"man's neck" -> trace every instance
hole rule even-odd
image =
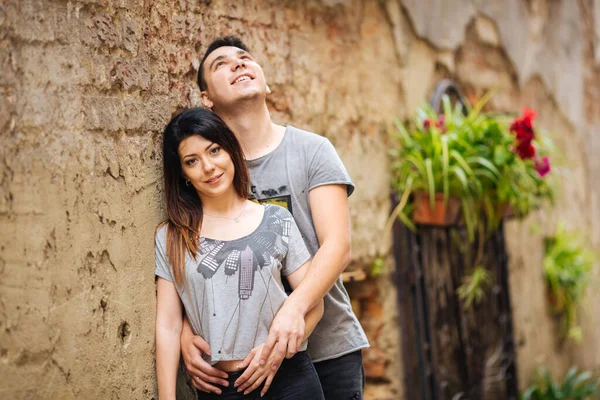
[[[250,160],[258,158],[270,152],[280,143],[283,132],[283,128],[271,122],[269,110],[264,102],[261,107],[253,108],[242,107],[236,108],[236,112],[224,112],[220,110],[217,113],[235,134],[240,143],[246,159]]]

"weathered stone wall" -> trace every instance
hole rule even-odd
[[[154,320],[153,229],[163,217],[160,172],[160,132],[174,110],[199,103],[195,80],[199,56],[213,36],[231,33],[240,34],[260,60],[273,93],[268,100],[275,120],[324,134],[332,140],[359,188],[351,198],[353,233],[353,269],[367,268],[381,246],[381,230],[389,209],[387,132],[394,118],[408,116],[430,93],[437,79],[448,76],[459,81],[472,96],[499,85],[493,105],[497,109],[514,111],[526,104],[539,110],[540,123],[551,130],[569,169],[562,178],[562,195],[555,210],[541,210],[524,222],[511,222],[506,232],[511,254],[511,279],[520,382],[523,387],[536,366],[546,364],[559,372],[571,365],[600,369],[598,276],[580,313],[585,342],[558,350],[553,320],[548,316],[541,273],[541,240],[531,235],[530,226],[537,222],[548,233],[558,219],[588,232],[596,248],[600,250],[600,162],[593,154],[600,149],[600,70],[600,1],[400,0],[245,1],[139,0],[6,0],[0,4],[0,224],[0,398],[96,398],[149,399],[156,396],[153,363]],[[374,347],[364,354],[369,378],[368,399],[402,399],[399,328],[410,321],[397,321],[391,262],[381,277],[350,285],[354,303]]]

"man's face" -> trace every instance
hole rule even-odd
[[[237,47],[225,46],[217,49],[209,55],[204,64],[204,76],[208,89],[202,93],[204,106],[220,108],[234,105],[240,100],[244,100],[266,96],[267,88],[262,68],[256,62],[251,54]]]

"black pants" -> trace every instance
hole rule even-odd
[[[324,400],[323,394],[315,368],[306,351],[297,352],[295,356],[289,359],[284,359],[280,368],[275,376],[271,386],[263,398],[260,397],[262,386],[245,396],[233,386],[236,380],[242,375],[243,371],[233,372],[228,372],[228,376],[229,387],[224,387],[216,384],[222,391],[221,395],[197,391],[198,395],[198,400],[211,400],[215,399],[226,400],[261,400],[265,399],[272,400]]]
[[[362,354],[359,349],[358,351],[333,359],[318,362],[314,364],[319,377],[326,400],[363,400],[365,377],[362,359]]]

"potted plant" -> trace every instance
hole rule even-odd
[[[477,225],[483,218],[487,223],[488,231],[494,231],[500,220],[510,212],[522,217],[540,205],[543,200],[553,198],[552,186],[546,176],[550,171],[550,162],[548,156],[549,140],[539,141],[533,126],[534,112],[525,108],[522,116],[514,119],[506,114],[481,113],[482,108],[489,99],[489,95],[483,98],[472,108],[467,104],[466,114],[460,103],[453,107],[447,95],[442,99],[443,114],[439,115],[428,105],[420,109],[412,123],[405,125],[397,123],[396,137],[398,146],[391,151],[392,158],[393,186],[399,193],[412,192],[412,200],[407,208],[397,213],[404,223],[414,229],[414,224],[447,225],[462,223],[467,227],[469,238],[473,240]],[[412,210],[412,219],[407,216]]]
[[[474,239],[475,227],[480,214],[479,207],[487,181],[496,182],[499,177],[499,171],[490,160],[482,156],[482,148],[473,139],[480,136],[486,136],[486,132],[491,129],[496,129],[497,121],[480,113],[481,109],[488,99],[483,99],[474,107],[468,109],[466,116],[461,103],[453,107],[446,95],[443,99],[443,115],[438,115],[429,105],[421,108],[412,124],[407,127],[402,124],[397,123],[397,134],[398,148],[392,151],[393,186],[400,193],[409,192],[413,193],[412,221],[419,224],[447,225],[456,223],[458,219],[459,209],[470,238]],[[406,223],[406,215],[399,213],[402,220]]]

